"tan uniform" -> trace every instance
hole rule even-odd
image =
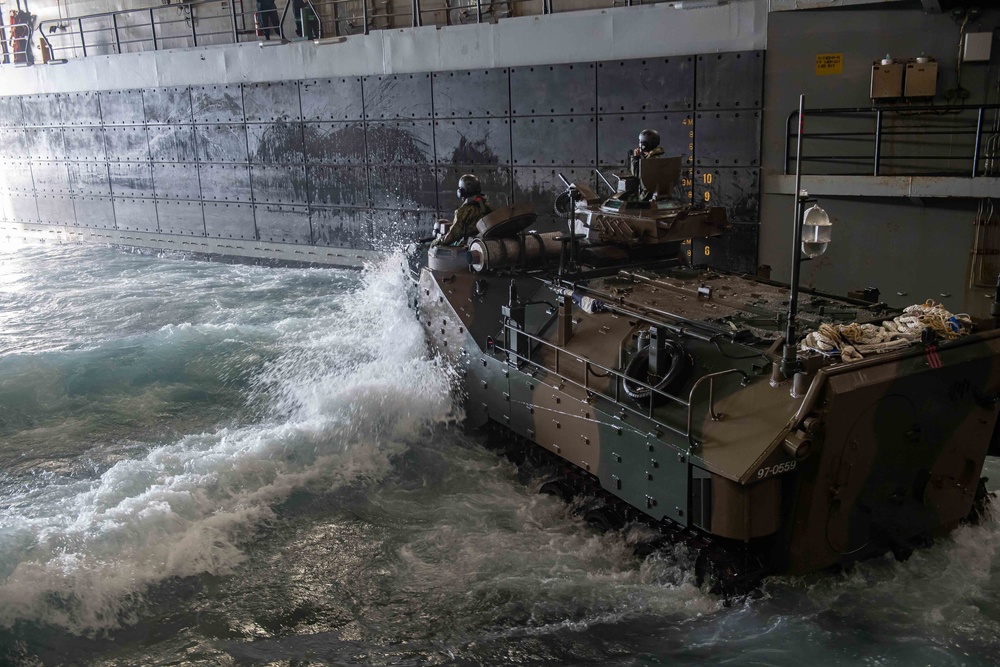
[[[481,195],[477,195],[466,200],[455,212],[453,223],[445,236],[435,241],[433,245],[458,245],[468,238],[477,235],[476,223],[483,217],[493,211]]]

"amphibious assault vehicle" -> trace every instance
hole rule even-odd
[[[890,552],[900,559],[977,514],[988,498],[981,475],[986,454],[999,454],[997,423],[1000,388],[1000,328],[947,313],[932,302],[908,312],[889,309],[872,288],[844,298],[807,290],[792,298],[788,287],[764,279],[692,266],[684,260],[684,241],[726,233],[725,210],[693,207],[664,195],[680,167],[677,161],[661,160],[655,176],[642,175],[645,190],[660,194],[652,201],[636,201],[626,186],[605,202],[588,188],[571,186],[556,202],[568,223],[565,230],[546,233],[526,231],[535,221],[530,205],[496,210],[478,223],[479,234],[466,247],[430,249],[427,266],[419,271],[419,314],[432,346],[460,370],[467,425],[492,430],[529,456],[541,455],[558,464],[557,488],[592,498],[588,519],[610,526],[641,518],[655,525],[667,542],[683,541],[697,551],[697,577],[714,591],[735,592],[754,586],[764,575],[806,573]],[[858,332],[894,328],[896,333],[866,347]],[[789,319],[811,338],[787,342]]]

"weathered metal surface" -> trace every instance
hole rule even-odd
[[[106,229],[115,229],[114,206],[111,197],[101,197],[86,195],[77,195],[74,200],[77,224],[82,227]]]
[[[25,131],[23,128],[11,127],[2,127],[0,130],[0,158],[11,159],[22,159],[27,155],[26,150]]]
[[[4,96],[0,98],[0,126],[9,127],[19,127],[25,125],[22,107],[22,97],[18,96]]]
[[[759,223],[752,222],[748,223],[733,223],[731,230],[721,237],[694,243],[692,249],[692,260],[699,264],[704,264],[711,267],[739,273],[756,274],[759,227]]]
[[[266,124],[247,124],[247,138],[250,162],[270,164],[302,164],[304,160],[303,127],[301,123],[270,123]]]
[[[509,115],[510,103],[510,88],[507,67],[481,70],[465,70],[446,72],[437,72],[433,74],[433,110],[436,118],[505,117]]]
[[[111,195],[111,190],[107,163],[101,162],[70,162],[68,164],[71,186],[75,194],[96,195]]]
[[[366,159],[366,140],[364,123],[356,121],[354,122],[326,122],[304,123],[303,127],[305,160],[309,163],[332,164],[364,164]]]
[[[113,151],[108,152],[104,133],[122,129],[136,129],[141,132],[145,129],[141,127],[135,128],[69,127],[63,129],[63,135],[66,155],[77,160],[105,160],[110,155],[123,155],[125,159],[147,159],[145,133],[141,134],[141,146],[128,146],[121,138],[120,134],[112,139],[118,139],[118,145],[112,144]]]
[[[204,201],[229,202],[252,202],[249,171],[248,165],[238,164],[200,164],[199,170],[202,193]],[[206,206],[206,220],[208,209]]]
[[[362,83],[360,76],[340,78],[306,80],[299,83],[300,90],[302,118],[308,121],[341,121],[360,120],[364,118]]]
[[[253,202],[260,203],[307,204],[306,166],[278,165],[250,165]]]
[[[749,51],[748,52],[724,53],[698,56],[696,61],[697,75],[696,108],[700,110],[761,108],[762,104],[764,65],[764,51]]]
[[[198,154],[198,161],[203,162],[228,163],[248,162],[248,154],[246,126],[241,124],[214,124],[212,125],[196,125],[195,130]]]
[[[162,233],[201,236],[205,236],[205,226],[202,203],[197,201],[174,201],[161,199],[156,201],[156,206],[159,228]]]
[[[4,200],[4,208],[8,221],[19,222],[36,222],[38,219],[38,211],[35,197],[32,193],[9,192],[3,196]]]
[[[146,128],[142,126],[123,126],[119,127],[106,127],[103,131],[108,161],[141,161],[146,162],[150,161],[149,143],[146,132]],[[68,148],[73,144],[76,134],[74,130],[66,129],[66,139]],[[89,128],[81,128],[81,133]]]
[[[264,241],[299,244],[307,244],[311,242],[311,236],[308,207],[271,204],[256,204],[254,207],[257,224],[259,240]],[[284,257],[284,259],[303,259],[295,257]]]
[[[478,166],[450,166],[437,168],[438,205],[443,217],[452,218],[454,211],[461,203],[457,196],[457,186],[459,178],[466,173],[474,173],[480,180],[483,193],[493,208],[510,205],[512,201],[513,175],[511,168],[501,168]]]
[[[68,126],[89,125],[101,126],[102,122],[100,99],[98,92],[76,92],[64,94],[60,102],[63,108],[63,124]]]
[[[201,200],[201,192],[198,167],[194,164],[164,163],[151,163],[155,194],[159,198]]]
[[[760,220],[760,170],[753,168],[719,168],[713,169],[694,169],[694,201],[713,206],[722,206],[726,208],[728,219],[734,222],[756,222]]]
[[[511,114],[517,116],[592,114],[596,112],[596,63],[578,63],[565,65],[543,65],[511,68],[510,73],[511,103]]]
[[[340,166],[308,166],[307,171],[307,183],[310,203],[325,206],[346,206],[363,207],[368,205],[368,189],[366,167]]]
[[[62,107],[61,94],[41,94],[39,95],[27,95],[22,97],[22,104],[24,124],[27,127],[50,126],[58,126],[62,124]]]
[[[317,245],[351,248],[367,248],[369,244],[367,240],[370,236],[370,230],[366,213],[360,209],[319,207],[312,206],[310,210],[310,223],[313,235],[313,243]]]
[[[63,129],[58,127],[28,127],[25,131],[26,157],[41,159],[66,159],[66,154]]]
[[[240,84],[228,84],[230,85],[191,86],[191,100],[194,123],[241,123],[244,119],[242,92]]]
[[[117,229],[127,231],[133,231],[154,232],[158,231],[156,204],[153,199],[126,198],[115,197],[113,201]]]
[[[150,125],[146,128],[151,160],[163,162],[195,162],[198,157],[197,145],[194,125]]]
[[[146,121],[143,105],[143,92],[140,88],[133,90],[123,90],[101,91],[99,95],[99,99],[101,118],[104,125],[140,125]]]
[[[132,163],[126,162],[116,163],[112,162],[108,166],[111,188],[113,196],[136,197],[153,197],[153,180],[149,163]]]
[[[0,183],[7,191],[33,192],[34,188],[32,173],[30,163],[27,161],[20,160],[6,162],[0,166]]]
[[[426,167],[389,167],[379,166],[370,168],[369,173],[372,205],[376,208],[401,209],[421,209],[433,211],[437,209],[437,188],[434,170]]]
[[[814,195],[840,196],[905,197],[938,197],[969,198],[994,197],[1000,189],[1000,177],[980,177],[973,179],[957,177],[887,176],[880,177],[862,176],[829,176],[811,175],[802,177],[802,188]],[[794,190],[794,175],[775,175],[763,178],[764,193],[772,194],[791,194]]]
[[[512,146],[513,166],[545,166],[549,165],[578,166],[596,165],[596,120],[594,116],[559,116],[557,117],[538,117],[516,118],[511,121]]]
[[[460,120],[439,120],[434,122],[434,138],[437,164],[477,165],[511,165],[510,121],[506,119],[462,119]]]
[[[62,193],[69,194],[71,190],[70,179],[66,163],[62,161],[54,161],[48,162],[32,161],[30,176],[33,182],[35,190],[39,193]]]
[[[594,190],[597,186],[597,177],[592,168],[520,168],[515,167],[513,171],[514,191],[513,201],[518,203],[523,202],[532,202],[539,216],[555,217],[553,209],[555,197],[566,188],[558,178],[560,173],[572,183],[585,184]]]
[[[679,56],[667,58],[651,58],[597,63],[597,100],[599,113],[620,113],[689,110],[694,107],[694,79],[695,69],[694,56]]]
[[[405,210],[383,210],[375,209],[369,213],[370,223],[372,233],[370,246],[374,248],[384,247],[386,243],[393,243],[413,241],[429,236],[437,217],[434,212]]]
[[[245,84],[243,90],[243,100],[246,122],[250,123],[265,122],[279,122],[300,121],[302,116],[299,98],[299,83],[295,81],[282,81],[269,83]]]
[[[390,165],[432,165],[434,161],[434,133],[432,121],[426,120],[417,121],[395,120],[394,121],[368,122],[366,126],[367,140],[367,156],[369,164]]]
[[[428,119],[432,117],[431,80],[430,73],[417,73],[415,74],[397,74],[366,76],[363,81],[365,115],[368,120],[400,119]]]
[[[726,166],[758,166],[760,159],[760,148],[761,126],[760,111],[721,111],[719,112],[700,112],[695,115],[695,140],[696,152],[695,165],[703,167]]]
[[[628,171],[627,157],[638,145],[638,135],[644,129],[653,129],[659,132],[665,157],[682,156],[682,164],[689,164],[693,160],[694,148],[694,131],[693,114],[686,112],[638,114],[608,114],[599,116],[597,125],[598,145],[598,163],[603,167],[610,167],[612,172]]]
[[[54,194],[50,195],[39,195],[36,200],[39,222],[45,224],[76,225],[74,198],[67,194]]]
[[[187,87],[170,87],[166,88],[142,89],[145,118],[147,123],[160,124],[188,123],[193,122],[191,96],[191,90]]]
[[[204,202],[204,220],[207,236],[218,238],[245,239],[256,239],[256,232],[253,205],[248,203],[222,202]]]

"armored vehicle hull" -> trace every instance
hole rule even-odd
[[[608,265],[606,255],[584,239],[572,271],[549,266],[487,270],[420,270],[418,311],[434,349],[460,369],[467,426],[496,430],[562,464],[561,476],[608,506],[607,525],[638,516],[658,526],[669,539],[686,541],[699,550],[699,575],[718,590],[741,590],[768,574],[803,574],[892,551],[899,559],[975,515],[987,497],[981,474],[986,455],[998,452],[996,432],[1000,391],[1000,330],[990,328],[951,338],[926,334],[887,346],[888,351],[846,362],[847,354],[801,351],[793,373],[783,372],[781,351],[788,287],[756,278],[678,265],[674,252]],[[889,321],[904,315],[882,304],[806,291],[797,318],[804,330]]]

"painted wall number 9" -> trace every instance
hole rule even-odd
[[[792,460],[774,465],[775,466],[766,467],[759,469],[757,475],[760,480],[767,477],[792,471],[796,468],[797,461]]]
[[[711,200],[711,193],[707,191],[706,190],[703,194],[703,200],[707,202]]]

